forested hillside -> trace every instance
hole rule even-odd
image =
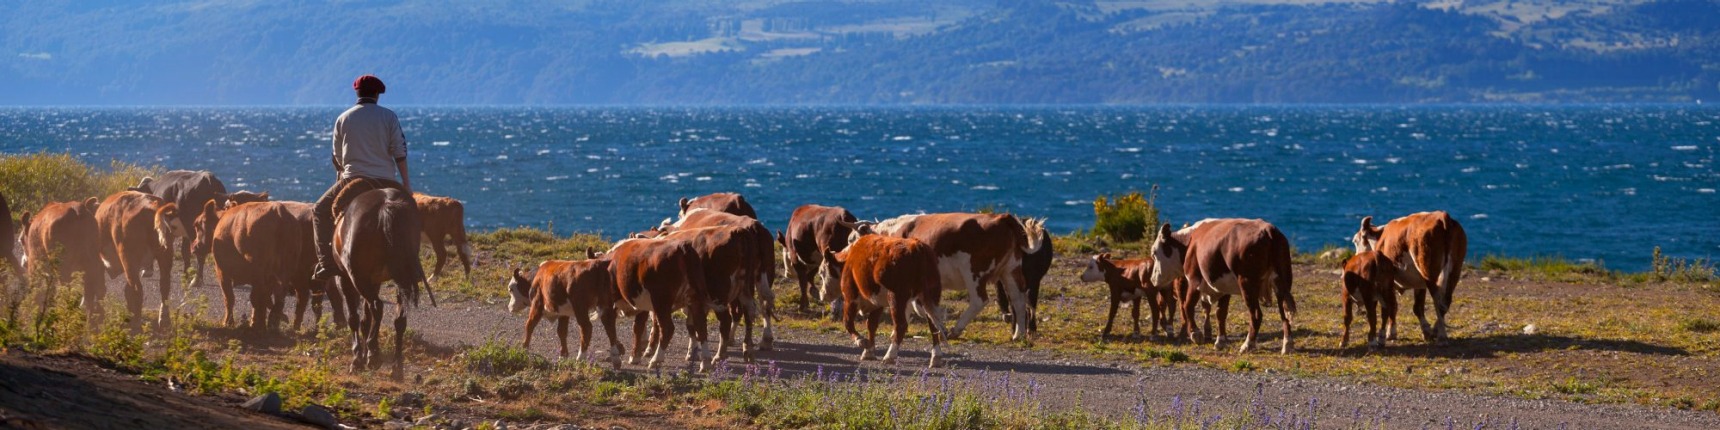
[[[1720,2],[1709,0],[1537,0],[1400,2],[1300,0],[996,1],[853,0],[847,1],[696,0],[632,1],[265,1],[140,3],[61,0],[0,3],[0,104],[306,104],[346,102],[351,76],[374,72],[390,82],[390,102],[425,104],[734,104],[1191,103],[1462,102],[1687,102],[1720,98]]]

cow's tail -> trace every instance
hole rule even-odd
[[[1030,218],[1020,219],[1020,223],[1025,234],[1025,242],[1022,251],[1026,254],[1033,254],[1039,252],[1042,247],[1050,245],[1044,240],[1045,236],[1044,218]]]
[[[1292,294],[1293,276],[1293,260],[1288,240],[1275,226],[1273,230],[1274,240],[1273,253],[1276,254],[1273,259],[1274,283],[1272,287],[1282,309],[1290,319],[1293,319],[1296,312],[1296,304]]]
[[[1453,219],[1448,217],[1445,221],[1450,239],[1447,245],[1447,255],[1438,282],[1439,294],[1444,295],[1444,302],[1449,306],[1453,292],[1461,277],[1465,262],[1467,246],[1467,238],[1464,229]]]
[[[418,306],[420,295],[419,284],[423,282],[425,290],[429,289],[428,281],[418,255],[422,227],[415,203],[409,194],[395,189],[388,189],[385,201],[378,214],[384,249],[387,250],[387,269],[400,291],[401,306]]]

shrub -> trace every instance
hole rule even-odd
[[[1095,224],[1091,232],[1095,235],[1102,235],[1119,242],[1134,242],[1153,239],[1156,235],[1156,227],[1162,223],[1158,209],[1155,205],[1156,185],[1146,195],[1136,190],[1123,195],[1112,197],[1100,196],[1094,200]]]
[[[1690,282],[1706,282],[1714,279],[1716,272],[1715,264],[1706,259],[1697,259],[1689,260],[1682,258],[1672,257],[1662,254],[1660,247],[1656,246],[1653,251],[1652,258],[1652,266],[1653,274],[1657,279]]]
[[[116,161],[111,162],[106,171],[97,170],[68,154],[42,153],[0,155],[0,191],[8,200],[9,206],[15,214],[24,211],[36,211],[48,202],[82,200],[89,197],[101,198],[135,184],[143,177],[161,174],[162,169],[155,167],[144,167]]]
[[[538,370],[550,368],[550,364],[548,360],[532,352],[496,339],[491,339],[482,344],[463,353],[462,360],[469,371],[482,375],[501,376],[510,376],[528,370]]]

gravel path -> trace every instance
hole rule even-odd
[[[1419,391],[1352,382],[1326,377],[1302,377],[1262,372],[1236,373],[1190,365],[1144,367],[1136,363],[1008,346],[961,344],[944,347],[949,365],[929,371],[929,379],[956,378],[984,387],[1008,386],[1036,396],[1051,408],[1078,408],[1123,419],[1135,418],[1144,399],[1146,413],[1159,419],[1172,414],[1178,402],[1190,414],[1234,416],[1246,410],[1262,411],[1276,422],[1311,420],[1315,428],[1523,428],[1720,429],[1720,413],[1631,405],[1596,405],[1557,400],[1532,400],[1444,391]],[[924,338],[907,340],[899,364],[889,367],[875,361],[856,363],[858,351],[844,334],[778,328],[776,350],[759,353],[759,360],[775,360],[785,376],[819,371],[850,373],[860,368],[917,377],[926,364],[928,343]],[[515,343],[521,339],[524,316],[505,312],[505,302],[467,301],[420,308],[409,315],[409,327],[430,343],[445,347],[480,344],[490,338]],[[540,324],[533,350],[550,358],[557,353],[553,321]],[[678,321],[677,333],[664,365],[671,370],[685,365],[686,333]],[[217,287],[209,285],[191,290],[190,294],[208,296],[213,319],[218,319],[221,300]],[[594,327],[593,351],[603,357],[608,351],[600,327]],[[624,323],[620,331],[623,344],[631,347],[631,332]],[[119,302],[121,282],[110,282],[110,295]],[[236,304],[236,313],[248,314],[248,303]],[[577,348],[578,335],[576,326],[569,338]],[[626,370],[643,372],[643,366],[627,365]],[[242,302],[249,293],[242,288],[236,294]],[[990,310],[980,318],[998,318]],[[881,326],[881,342],[890,326]],[[175,291],[181,301],[186,293]]]

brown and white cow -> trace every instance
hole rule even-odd
[[[1051,235],[1049,231],[1042,231],[1040,241],[1045,244],[1039,251],[1025,255],[1022,261],[1022,270],[1026,283],[1023,289],[1028,301],[1027,308],[1029,312],[1028,323],[1029,333],[1037,333],[1037,308],[1043,279],[1049,272],[1055,259],[1055,253]],[[1006,321],[1014,318],[1012,308],[1007,296],[1004,292],[1002,282],[994,283],[998,300],[999,309]],[[1036,221],[1042,225],[1045,220],[1041,219]]]
[[[782,255],[784,264],[795,277],[801,295],[799,305],[802,312],[808,311],[808,299],[817,293],[819,302],[833,302],[836,294],[840,294],[839,281],[836,276],[826,276],[819,288],[813,288],[816,274],[822,273],[837,274],[823,270],[826,253],[841,251],[848,246],[851,233],[857,228],[866,225],[844,208],[809,204],[797,207],[792,214],[787,227],[779,236],[778,241],[783,246]],[[837,318],[836,314],[832,313],[831,318]]]
[[[747,293],[756,296],[754,309],[749,309],[748,315],[757,315],[762,323],[762,336],[758,350],[770,350],[774,341],[773,329],[775,294],[771,287],[777,277],[777,267],[774,260],[775,247],[771,232],[757,219],[714,210],[696,208],[686,213],[678,222],[663,225],[658,234],[666,234],[677,230],[707,227],[735,227],[741,229],[743,234],[751,239],[753,244],[756,283],[748,287]],[[750,329],[744,342],[751,343]]]
[[[573,359],[578,360],[587,358],[592,337],[592,317],[596,316],[602,323],[610,342],[611,361],[618,364],[625,350],[616,334],[616,305],[619,298],[609,260],[590,258],[581,261],[551,260],[541,263],[530,278],[522,275],[520,269],[514,269],[508,287],[510,294],[509,308],[512,313],[529,309],[525,327],[524,348],[529,349],[536,325],[545,316],[557,319],[557,332],[562,357],[568,356],[568,323],[571,318],[578,322],[581,337],[580,346]]]
[[[102,240],[96,216],[99,204],[95,197],[91,197],[81,202],[48,202],[33,218],[26,212],[23,229],[24,263],[26,276],[49,276],[48,291],[43,296],[41,311],[45,313],[53,301],[53,296],[59,285],[70,283],[73,272],[82,272],[83,290],[82,304],[89,322],[87,327],[99,327],[104,316],[101,302],[106,293],[100,250]]]
[[[760,267],[758,260],[760,253],[755,252],[756,239],[746,227],[732,226],[713,226],[715,227],[683,228],[659,237],[664,240],[682,240],[692,245],[701,261],[704,275],[705,297],[710,301],[706,305],[716,313],[720,331],[720,337],[711,361],[715,363],[725,359],[728,345],[733,341],[733,328],[738,316],[745,325],[746,339],[750,341],[753,322],[757,319],[758,304],[754,301],[754,289]],[[742,342],[741,347],[744,358],[749,361],[753,359],[753,352],[748,342]]]
[[[1397,268],[1396,283],[1400,290],[1415,290],[1414,309],[1425,337],[1431,341],[1446,339],[1448,335],[1445,318],[1452,304],[1453,293],[1461,277],[1467,249],[1467,236],[1462,226],[1445,211],[1417,213],[1393,220],[1381,227],[1372,226],[1372,216],[1363,218],[1360,228],[1352,239],[1358,253],[1376,249]],[[1436,313],[1435,322],[1430,326],[1425,315],[1425,301],[1430,292],[1433,297]],[[1397,334],[1395,324],[1387,328],[1387,337],[1394,340]]]
[[[1354,255],[1344,263],[1342,278],[1343,326],[1339,348],[1347,347],[1353,316],[1353,306],[1359,304],[1364,306],[1369,327],[1367,341],[1369,346],[1374,348],[1385,347],[1386,333],[1392,331],[1396,324],[1397,304],[1394,283],[1397,271],[1391,261],[1376,251],[1365,251]],[[1387,330],[1378,330],[1382,323]],[[1376,315],[1376,304],[1379,311]]]
[[[424,234],[436,257],[436,263],[429,280],[432,284],[438,279],[447,260],[447,245],[454,246],[465,276],[469,281],[471,266],[470,259],[471,249],[466,236],[463,203],[453,198],[433,196],[417,193],[413,194],[422,219]]]
[[[132,191],[121,191],[106,198],[99,206],[96,217],[102,240],[100,255],[110,277],[123,276],[125,283],[124,295],[128,311],[133,315],[128,325],[134,331],[140,328],[143,317],[143,274],[152,263],[159,269],[159,290],[161,301],[157,323],[159,328],[170,327],[171,319],[168,305],[171,301],[173,253],[173,242],[186,236],[187,226],[182,223],[177,206],[153,195]]]
[[[1149,279],[1153,262],[1152,258],[1122,259],[1112,259],[1109,253],[1092,256],[1080,278],[1082,282],[1105,282],[1109,288],[1109,308],[1106,325],[1101,332],[1101,337],[1108,337],[1112,331],[1114,319],[1121,303],[1125,301],[1132,301],[1133,334],[1140,336],[1140,311],[1144,300],[1149,308],[1150,335],[1157,336],[1162,332],[1168,337],[1171,332],[1170,308],[1178,302],[1171,288],[1158,288],[1152,285]]]
[[[692,199],[682,198],[679,202],[680,210],[678,216],[684,218],[692,211],[696,209],[708,209],[757,219],[757,214],[753,207],[739,193],[721,192],[698,197]]]
[[[1174,232],[1169,224],[1163,225],[1150,251],[1154,262],[1150,279],[1154,285],[1171,285],[1177,278],[1187,282],[1188,288],[1181,300],[1183,325],[1192,341],[1200,342],[1194,327],[1193,306],[1204,297],[1218,298],[1216,346],[1223,346],[1228,296],[1242,296],[1249,312],[1249,330],[1240,351],[1247,352],[1253,347],[1263,315],[1260,307],[1277,298],[1283,329],[1281,352],[1287,354],[1292,348],[1292,322],[1295,304],[1291,291],[1293,277],[1288,239],[1274,226],[1264,220],[1226,219],[1208,219]]]
[[[173,170],[165,173],[158,177],[146,177],[141,179],[139,184],[127,189],[154,195],[180,207],[181,224],[188,226],[195,222],[195,218],[207,201],[216,201],[218,208],[224,208],[226,204],[227,191],[222,183],[212,172],[204,171]],[[202,274],[204,263],[203,256],[194,257],[190,248],[190,240],[180,242],[179,253],[183,260],[184,272],[191,272],[194,258],[197,270],[190,285],[194,287],[201,286]]]
[[[940,356],[939,347],[944,338],[943,310],[939,304],[942,291],[936,254],[930,246],[916,239],[865,235],[841,252],[828,254],[829,266],[839,274],[842,294],[844,298],[843,319],[846,330],[862,350],[859,360],[867,360],[872,356],[878,326],[887,306],[894,326],[892,343],[882,358],[883,363],[894,363],[907,329],[909,309],[929,321],[932,345],[928,367],[937,367]],[[867,335],[863,338],[854,326],[856,313],[867,317]]]
[[[1008,214],[939,213],[933,214],[907,215],[883,221],[873,227],[876,233],[892,237],[915,238],[931,246],[937,256],[942,288],[966,292],[970,304],[947,335],[949,339],[959,338],[966,326],[985,307],[985,295],[978,290],[992,282],[1001,282],[1014,310],[1013,341],[1028,338],[1028,319],[1031,315],[1026,309],[1027,301],[1023,289],[1026,282],[1021,265],[1024,256],[1038,251],[1046,244],[1042,241],[1043,221],[1031,220],[1023,222]],[[862,232],[851,233],[851,241],[858,239]]]
[[[701,370],[705,367],[702,358],[706,340],[706,304],[710,302],[705,296],[704,267],[693,245],[682,240],[629,239],[619,242],[600,258],[609,261],[619,298],[615,306],[622,314],[635,315],[635,350],[628,362],[637,362],[647,350],[651,351],[647,368],[654,369],[661,365],[663,352],[669,344],[673,335],[672,312],[678,308],[686,309],[688,331],[694,340],[689,352],[690,362]],[[647,346],[646,321],[653,323]],[[611,362],[619,367],[619,357],[613,357]]]

